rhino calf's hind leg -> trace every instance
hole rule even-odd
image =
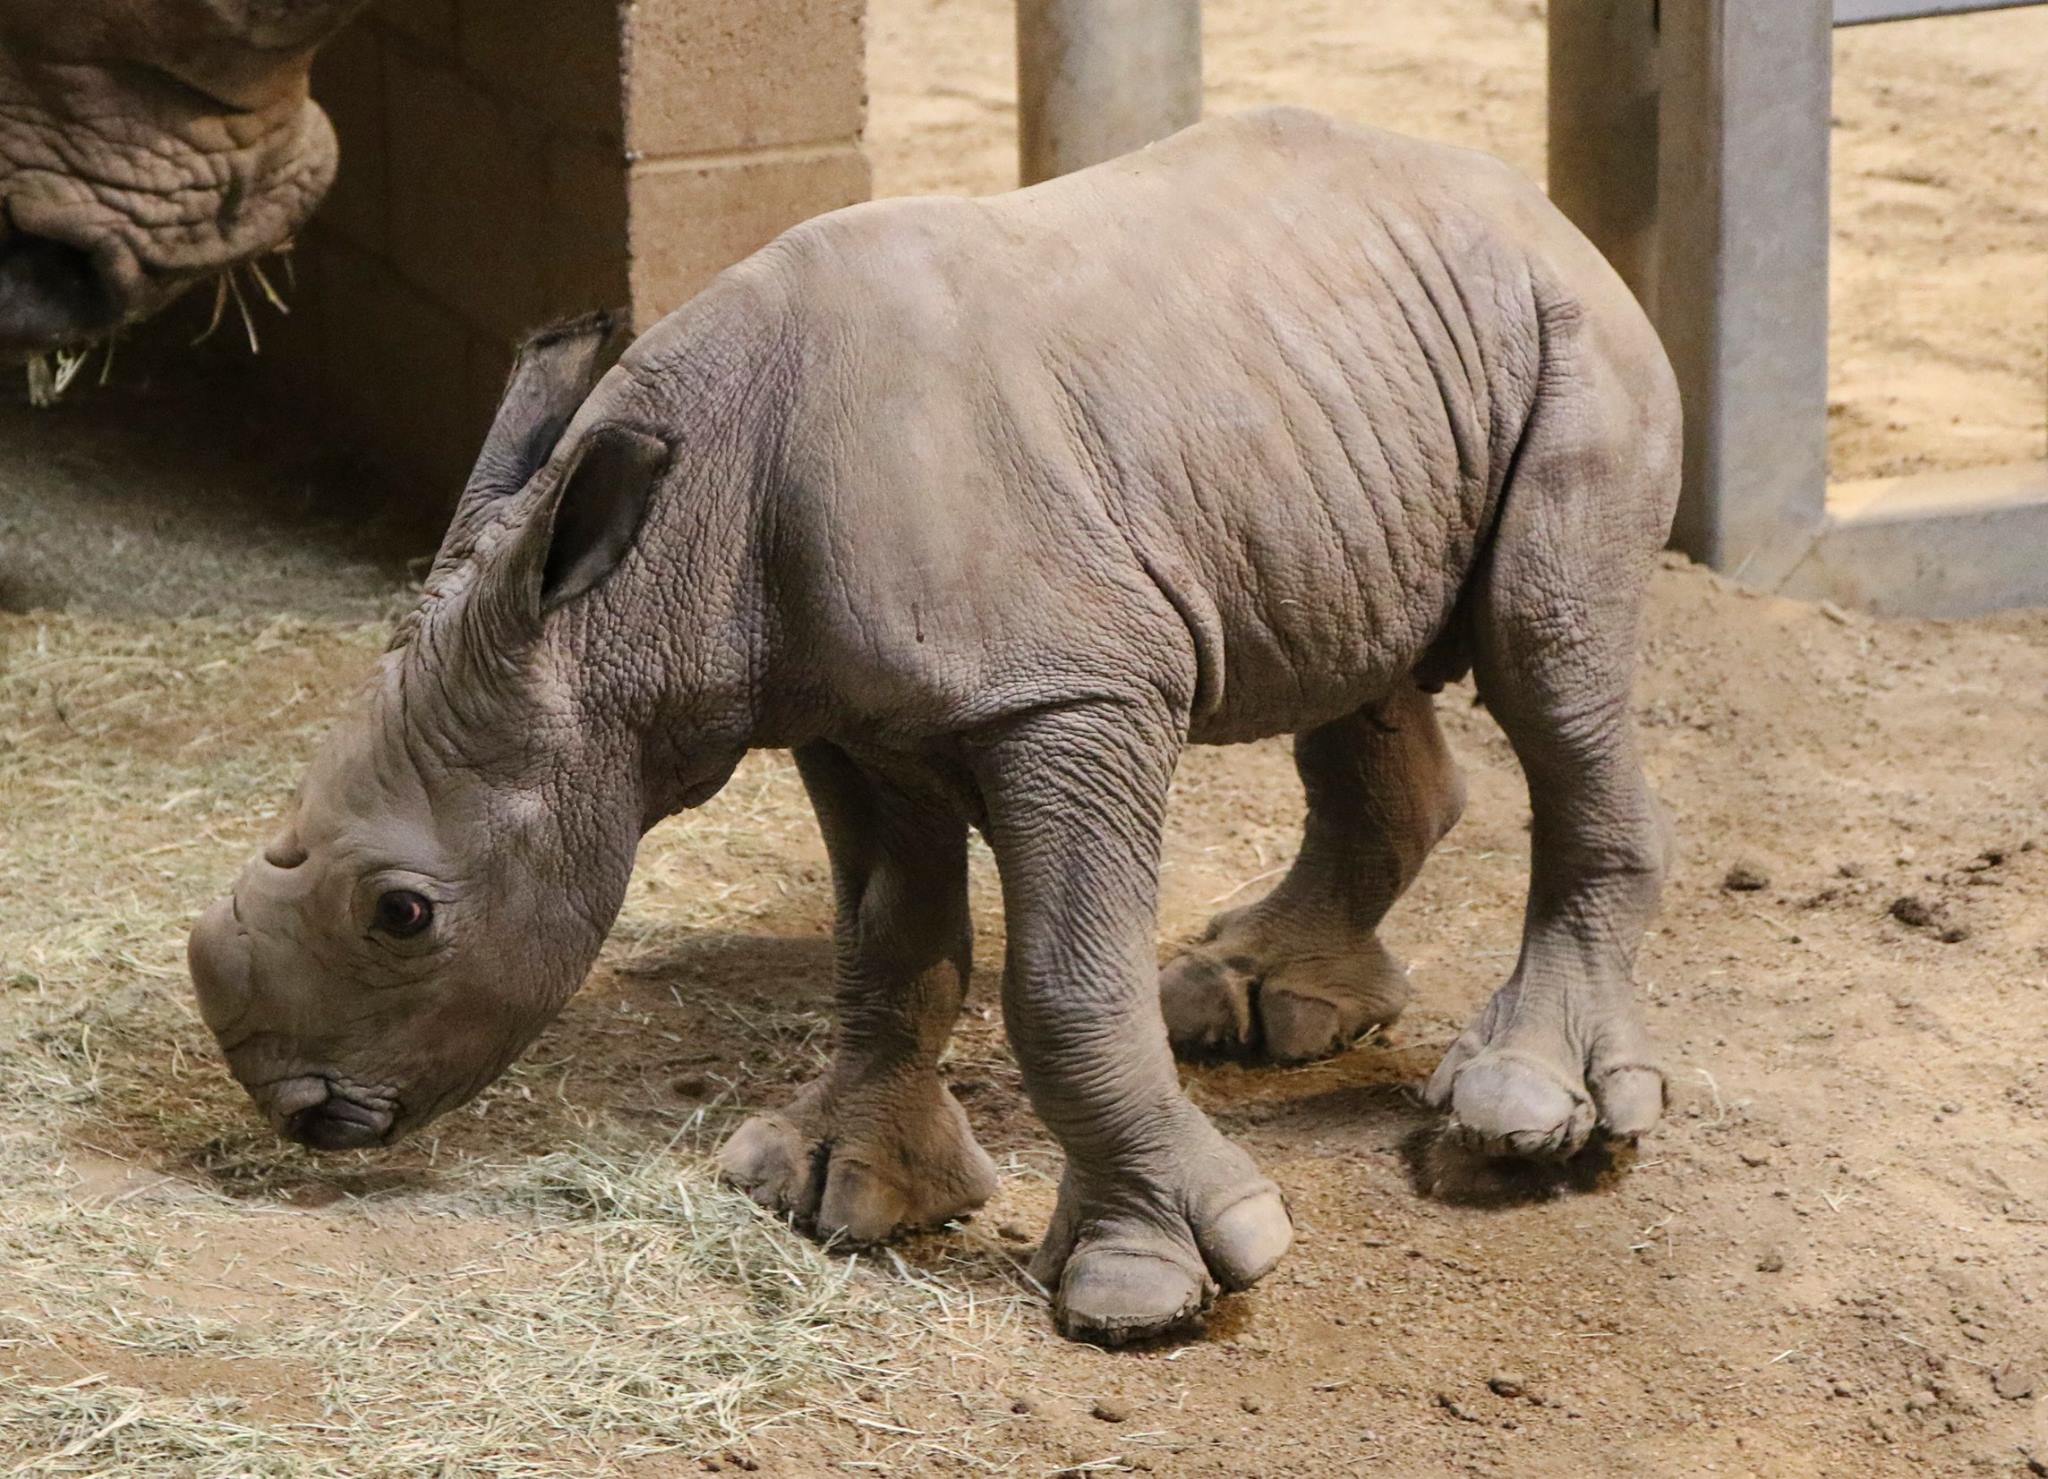
[[[1376,927],[1462,812],[1464,787],[1436,720],[1432,697],[1405,679],[1389,697],[1353,715],[1295,737],[1295,759],[1308,801],[1302,848],[1282,881],[1257,903],[1216,915],[1200,941],[1169,963],[1161,978],[1162,1004],[1175,1049],[1185,1055],[1266,1056],[1281,1062],[1302,1062],[1342,1050],[1363,1033],[1397,1018],[1410,994],[1405,969],[1379,942]]]
[[[1520,958],[1511,976],[1449,1050],[1426,1089],[1430,1102],[1450,1111],[1455,1138],[1481,1153],[1536,1158],[1566,1157],[1583,1147],[1595,1127],[1629,1140],[1654,1126],[1663,1108],[1664,1080],[1649,1041],[1631,979],[1637,945],[1656,908],[1666,846],[1659,814],[1642,776],[1628,726],[1626,690],[1604,694],[1593,707],[1565,710],[1515,672],[1515,661],[1498,656],[1482,663],[1480,684],[1526,767],[1533,807],[1531,892]]]
[[[1158,862],[1167,791],[1186,726],[1154,699],[1094,702],[1026,716],[979,743],[975,766],[1004,891],[1009,947],[1004,989],[1005,1019],[1032,1103],[1067,1155],[1056,1209],[1032,1271],[1053,1292],[1055,1317],[1064,1334],[1111,1343],[1160,1334],[1193,1320],[1218,1289],[1242,1289],[1269,1271],[1291,1242],[1291,1225],[1280,1195],[1244,1151],[1223,1137],[1180,1088],[1160,1013],[1154,937]]]
[[[795,755],[830,853],[837,905],[835,979],[840,1019],[832,1063],[782,1110],[750,1118],[723,1145],[719,1162],[727,1179],[819,1236],[841,1235],[854,1242],[876,1242],[900,1230],[940,1224],[982,1205],[996,1190],[996,1169],[973,1137],[964,1113],[936,1071],[959,1011],[971,964],[965,824],[942,809],[923,804],[867,773],[841,751],[823,744],[799,748]]]
[[[1677,494],[1676,412],[1667,407],[1669,377],[1581,359],[1578,378],[1560,377],[1565,405],[1540,411],[1506,501],[1494,547],[1479,578],[1473,633],[1477,689],[1519,756],[1532,803],[1531,878],[1520,956],[1510,977],[1452,1046],[1426,1088],[1430,1102],[1450,1112],[1452,1136],[1481,1153],[1548,1159],[1578,1152],[1595,1129],[1630,1141],[1656,1124],[1666,1091],[1632,983],[1634,959],[1659,897],[1670,845],[1665,819],[1644,778],[1629,705],[1644,591]]]

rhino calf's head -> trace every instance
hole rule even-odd
[[[609,322],[589,320],[536,339],[524,352],[428,582],[426,598],[385,655],[360,704],[324,742],[283,830],[193,929],[188,955],[201,1010],[236,1075],[280,1133],[322,1150],[381,1144],[474,1095],[538,1033],[583,979],[623,898],[640,831],[669,808],[649,786],[647,691],[602,588],[629,558],[649,499],[670,459],[662,440],[578,410],[608,357]],[[728,775],[739,751],[723,744],[695,779],[708,794]]]

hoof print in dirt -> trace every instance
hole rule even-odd
[[[1493,1154],[1477,1146],[1453,1124],[1422,1127],[1409,1136],[1402,1146],[1417,1193],[1454,1206],[1499,1207],[1543,1202],[1568,1194],[1590,1193],[1612,1184],[1632,1165],[1638,1154],[1636,1142],[1596,1130],[1582,1148],[1570,1156],[1548,1160]]]

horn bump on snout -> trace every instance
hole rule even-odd
[[[297,828],[292,826],[263,848],[262,858],[269,866],[282,870],[290,870],[298,867],[308,860],[309,852],[300,840]]]

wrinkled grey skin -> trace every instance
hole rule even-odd
[[[1170,1048],[1296,1059],[1336,1050],[1400,1010],[1407,987],[1373,931],[1461,807],[1429,692],[1468,667],[1527,770],[1534,807],[1533,879],[1520,962],[1429,1085],[1458,1134],[1492,1152],[1545,1157],[1651,1126],[1664,1097],[1629,979],[1666,855],[1627,716],[1640,602],[1676,496],[1679,411],[1662,350],[1620,281],[1532,186],[1486,158],[1278,110],[1206,123],[1144,153],[1005,198],[866,204],[810,222],[736,268],[640,340],[594,387],[598,329],[570,328],[528,349],[411,628],[311,771],[292,826],[193,935],[200,1001],[236,1072],[281,1129],[317,1144],[372,1144],[423,1122],[494,1076],[577,987],[619,906],[642,829],[713,794],[748,747],[793,747],[828,841],[837,893],[840,1032],[830,1070],[725,1145],[727,1175],[815,1232],[868,1241],[968,1212],[991,1194],[995,1174],[936,1069],[969,971],[966,829],[982,829],[1001,870],[1008,938],[1003,1011],[1032,1102],[1068,1155],[1056,1213],[1035,1265],[1067,1333],[1111,1342],[1170,1329],[1271,1269],[1292,1237],[1280,1193],[1181,1093]],[[1282,884],[1159,973],[1153,932],[1162,818],[1181,747],[1293,732],[1310,806],[1302,854]],[[443,902],[424,943],[379,938],[367,902],[395,877]]]
[[[337,167],[334,132],[307,94],[313,51],[359,7],[362,0],[0,0],[0,355],[23,356],[88,342],[158,310],[192,283],[287,243],[324,194]]]

